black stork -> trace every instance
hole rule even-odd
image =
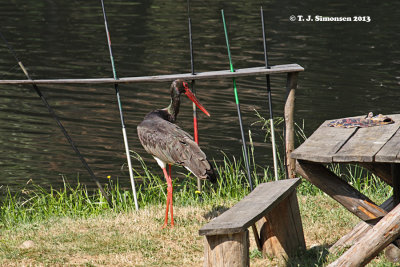
[[[138,125],[137,129],[139,138],[142,145],[148,153],[152,155],[162,169],[168,185],[167,190],[166,213],[163,228],[167,226],[169,207],[171,212],[171,228],[174,227],[173,208],[171,169],[171,165],[178,165],[183,166],[200,179],[207,179],[214,183],[216,180],[216,175],[211,164],[207,159],[205,154],[195,142],[191,136],[173,123],[176,121],[180,106],[180,97],[182,93],[186,94],[190,100],[194,102],[207,116],[211,116],[204,107],[203,107],[189,88],[187,83],[179,79],[172,82],[170,89],[171,99],[170,105],[163,109],[155,110],[147,114],[142,122]],[[167,165],[169,166],[169,175],[166,169]]]

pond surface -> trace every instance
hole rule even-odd
[[[327,4],[316,0],[299,2],[294,6],[288,1],[261,1],[264,6],[270,65],[297,63],[304,67],[306,72],[300,73],[296,95],[295,119],[300,125],[304,121],[305,133],[310,134],[323,120],[366,114],[370,112],[388,114],[399,113],[400,81],[400,30],[397,11],[400,7],[400,2],[383,2],[361,1],[357,3],[331,1]],[[0,2],[0,30],[14,48],[34,79],[112,77],[100,1],[31,1],[12,0]],[[63,174],[73,183],[78,175],[81,182],[88,182],[89,177],[52,118],[30,86],[1,85],[0,93],[0,185],[19,186],[31,179],[38,184],[59,186]],[[127,77],[190,72],[190,60],[186,1],[105,1],[118,77]],[[101,181],[106,181],[109,175],[127,187],[129,183],[115,92],[112,85],[50,85],[40,87],[92,168]],[[264,62],[260,18],[260,1],[192,1],[191,6],[195,68],[196,72],[229,69],[220,9],[224,9],[228,28],[234,68],[263,66]],[[231,79],[196,81],[197,96],[211,114],[209,119],[203,113],[199,117],[200,143],[207,155],[218,163],[223,159],[222,151],[231,157],[240,158],[241,152],[240,134]],[[135,128],[149,111],[167,106],[169,102],[169,82],[120,85],[130,148],[141,155],[154,170],[161,172],[139,143]],[[256,111],[268,118],[268,110],[265,77],[237,78],[239,95],[246,134],[251,129],[255,152],[255,162],[262,166],[271,165],[271,144],[264,142],[265,132],[257,122]],[[25,79],[5,45],[0,43],[0,79]],[[290,22],[290,15],[351,17],[356,16],[370,16],[371,22]],[[286,75],[274,75],[272,79],[273,110],[276,116],[283,116]],[[184,98],[178,124],[192,134],[192,104]],[[134,159],[134,166],[140,166]]]

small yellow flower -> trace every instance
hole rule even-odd
[[[111,175],[108,175],[107,178],[110,179],[111,177]]]
[[[196,190],[195,193],[196,194],[201,194],[201,191]]]

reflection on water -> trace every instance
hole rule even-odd
[[[302,2],[296,7],[286,1],[264,1],[270,64],[298,63],[307,70],[300,74],[296,103],[296,122],[305,120],[306,132],[310,134],[323,120],[373,112],[390,114],[400,112],[398,105],[400,75],[399,28],[394,11],[399,7],[399,3],[332,3],[328,5],[315,1]],[[100,3],[95,1],[12,1],[0,3],[0,29],[15,49],[34,78],[67,78],[112,77]],[[30,87],[3,85],[0,89],[0,183],[14,185],[24,183],[31,178],[39,184],[57,184],[61,182],[60,174],[66,174],[72,182],[80,172],[80,181],[88,181],[88,175],[43,105]],[[190,72],[190,61],[186,9],[186,1],[113,1],[106,4],[116,66],[119,77]],[[106,176],[119,177],[120,182],[127,185],[129,180],[126,168],[121,170],[125,162],[124,150],[117,106],[113,85],[50,85],[40,87],[95,172],[104,182]],[[262,35],[259,14],[259,1],[192,1],[191,10],[196,71],[209,71],[229,68],[221,19],[220,9],[224,8],[227,21],[234,66],[238,68],[263,66]],[[197,96],[211,114],[211,119],[199,113],[200,142],[206,153],[218,162],[223,158],[221,151],[238,158],[241,153],[240,135],[233,94],[231,79],[196,81]],[[147,113],[153,109],[165,107],[169,102],[169,83],[120,85],[130,147],[155,166],[138,141],[136,127]],[[257,164],[271,165],[271,146],[263,142],[264,134],[259,125],[251,125],[257,120],[254,109],[268,117],[265,77],[250,77],[237,79],[245,129],[252,131]],[[336,16],[369,15],[373,20],[369,23],[314,23],[290,22],[289,17],[294,14]],[[23,75],[4,45],[0,45],[0,79],[24,79]],[[273,105],[275,116],[281,116],[285,97],[285,75],[272,76]],[[192,133],[191,102],[184,98],[178,122],[181,127]]]

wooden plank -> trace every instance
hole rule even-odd
[[[308,180],[334,199],[351,212],[362,220],[367,221],[379,219],[387,214],[387,212],[379,207],[366,196],[354,188],[345,181],[337,176],[321,164],[301,160],[297,160],[296,171],[304,178]]]
[[[236,233],[246,230],[246,229],[264,216],[275,207],[292,192],[294,191],[297,185],[301,183],[301,181],[298,177],[294,179],[290,179],[260,184],[248,195],[230,209],[225,212],[202,227],[199,231],[199,235],[216,235]]]
[[[374,258],[382,250],[397,238],[400,234],[400,205],[398,205],[391,211],[381,220],[369,231],[339,258],[328,266],[344,266],[348,267],[355,266],[364,266]]]
[[[385,162],[400,163],[400,129],[399,129],[388,142],[384,145],[380,151],[376,154],[375,159],[376,162]]]
[[[329,127],[327,124],[333,120],[327,120],[299,147],[291,154],[291,158],[297,159],[318,162],[328,163],[332,162],[333,155],[346,143],[349,138],[353,135],[357,128],[345,128]]]
[[[396,132],[399,128],[400,124],[400,115],[399,114],[395,115],[388,115],[396,122],[388,125],[377,126],[364,128],[359,128],[356,132],[350,139],[333,157],[333,162],[373,162],[375,157],[378,152],[391,138]]]
[[[240,69],[236,69],[234,73],[229,70],[202,72],[196,73],[193,75],[190,73],[181,74],[159,75],[152,76],[130,77],[119,78],[117,81],[112,78],[100,78],[78,79],[49,79],[27,80],[0,80],[0,84],[104,84],[127,83],[163,82],[176,80],[177,79],[192,80],[209,79],[228,78],[246,76],[250,76],[283,73],[287,73],[304,71],[304,68],[297,64],[287,64],[285,65],[279,65],[273,66],[269,69],[266,69],[265,66]]]

